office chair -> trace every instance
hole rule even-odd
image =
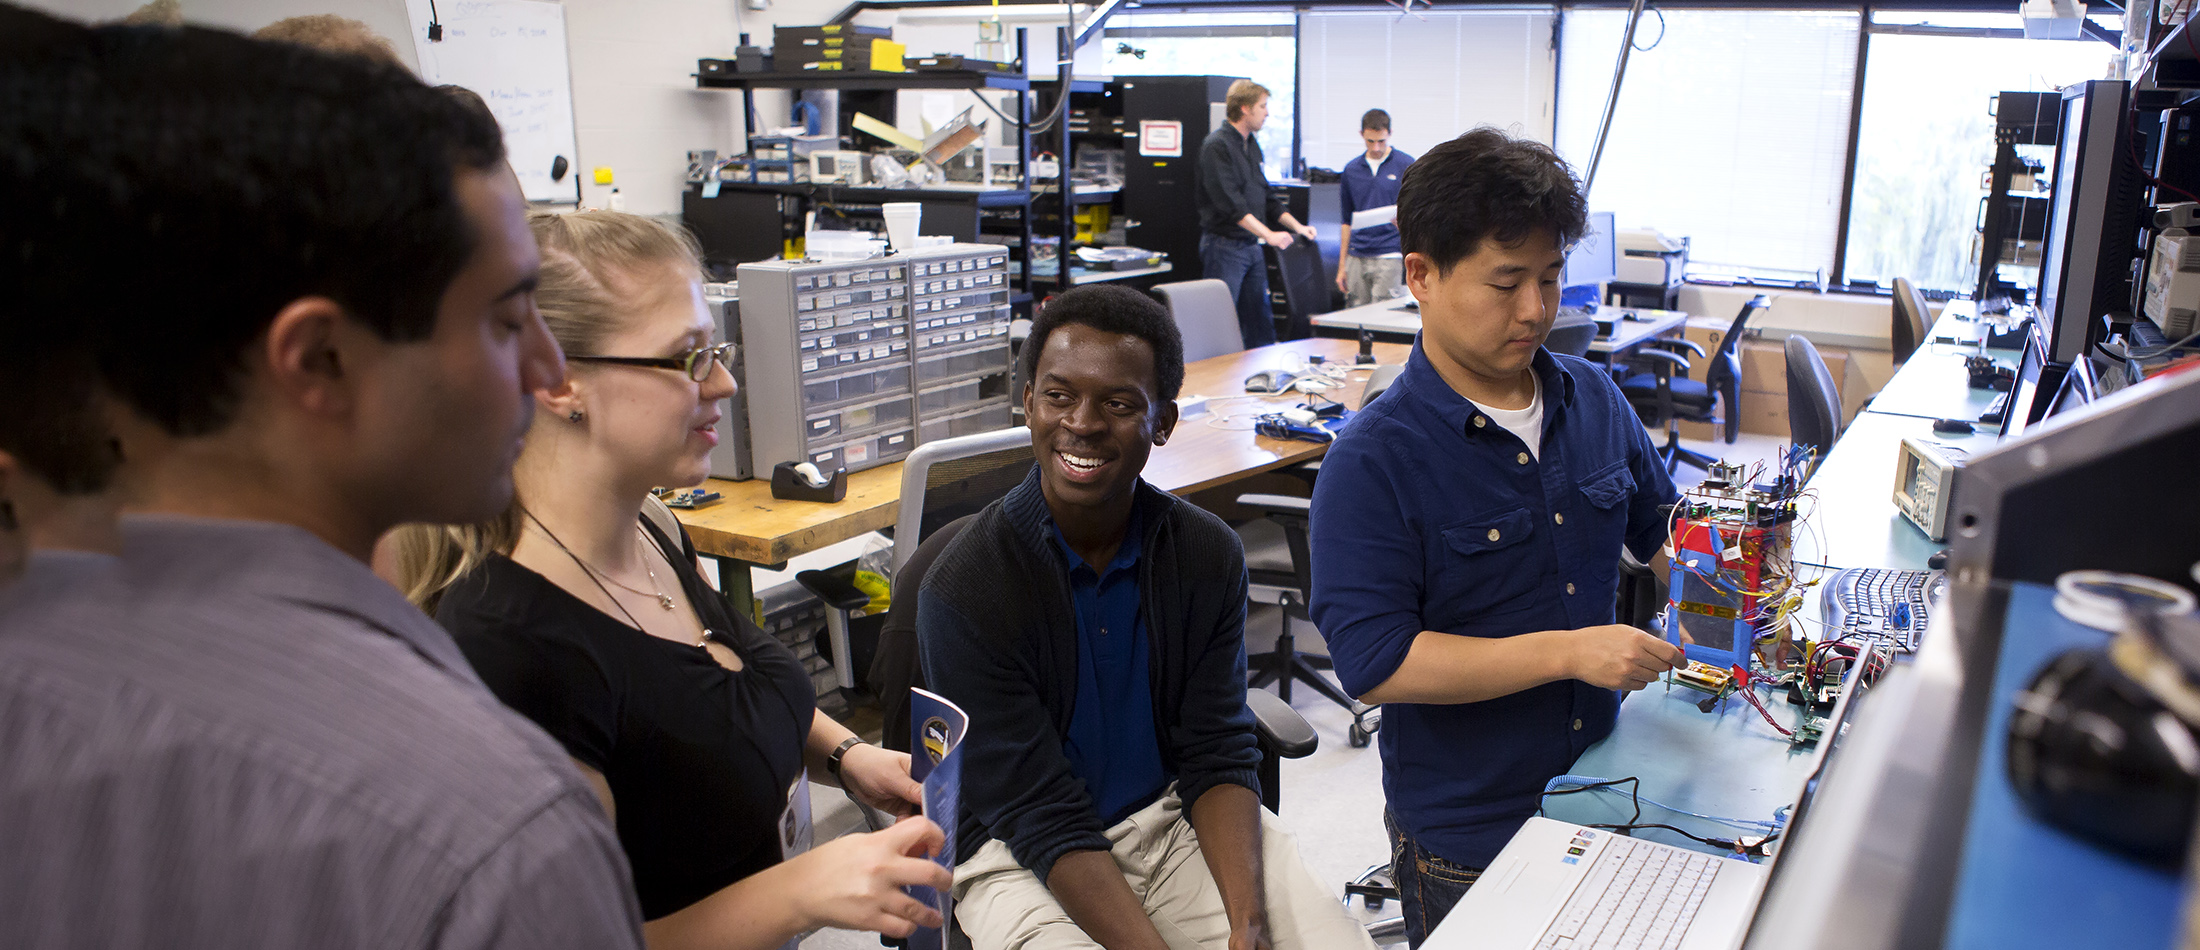
[[[1646,341],[1634,358],[1649,363],[1650,370],[1629,376],[1620,383],[1621,390],[1646,425],[1664,425],[1668,439],[1658,451],[1670,472],[1682,461],[1706,470],[1715,459],[1679,446],[1678,421],[1719,422],[1728,445],[1737,441],[1740,369],[1736,349],[1752,314],[1771,305],[1768,297],[1760,294],[1744,305],[1714,354],[1709,355],[1709,367],[1701,382],[1684,376],[1692,366],[1682,350],[1706,357],[1701,347],[1689,341],[1662,339]]]
[[[1215,278],[1155,285],[1153,289],[1168,305],[1184,340],[1185,351],[1184,358],[1187,363],[1244,350],[1243,335],[1238,323],[1235,304],[1225,283]]]
[[[1584,312],[1562,312],[1548,334],[1545,345],[1551,352],[1580,357],[1585,357],[1597,334],[1598,326],[1594,318]]]
[[[902,487],[892,550],[894,596],[881,629],[876,654],[865,677],[885,712],[884,736],[888,748],[909,751],[908,690],[928,683],[919,659],[914,618],[922,576],[939,550],[945,548],[975,514],[1022,483],[1035,463],[1029,428],[1017,428],[937,441],[920,446],[903,462]],[[1311,727],[1294,709],[1249,696],[1248,703],[1254,714],[1256,738],[1262,751],[1263,804],[1275,811],[1280,802],[1280,758],[1298,758],[1311,754],[1319,743]],[[864,607],[871,599],[839,571],[805,571],[796,578],[828,606],[828,631],[848,628],[850,612]],[[845,643],[835,642],[835,656],[847,656]]]
[[[1930,310],[1923,295],[1908,278],[1898,277],[1894,280],[1892,315],[1891,341],[1894,363],[1903,364],[1922,342],[1928,332],[1926,318]]]
[[[1792,444],[1814,446],[1813,470],[1830,449],[1839,434],[1841,414],[1838,392],[1827,367],[1814,345],[1800,334],[1789,336],[1785,343],[1785,368],[1789,422]]]
[[[1380,365],[1372,372],[1364,385],[1362,398],[1358,408],[1364,408],[1389,388],[1403,372],[1405,368],[1403,364]]]
[[[1283,296],[1286,319],[1279,340],[1301,340],[1312,335],[1311,316],[1329,311],[1333,283],[1326,279],[1319,245],[1302,237],[1294,240],[1289,248],[1279,249],[1263,242],[1267,264],[1280,279],[1271,283]]]
[[[897,576],[924,540],[948,522],[974,513],[1020,484],[1035,464],[1028,428],[1018,428],[936,441],[919,446],[903,463],[900,503],[893,535],[892,572]],[[888,662],[913,664],[914,640],[904,645],[879,644],[874,651],[859,641],[873,638],[854,634],[852,611],[863,607],[871,599],[852,585],[852,569],[800,572],[795,579],[827,603],[827,641],[820,653],[829,653],[842,688],[854,688],[858,675],[877,665],[884,650],[906,648],[907,652]]]

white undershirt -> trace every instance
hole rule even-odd
[[[1381,165],[1387,160],[1387,151],[1383,158],[1379,159],[1369,156],[1365,158],[1366,162],[1369,167],[1372,175],[1379,177]]]
[[[1475,404],[1495,422],[1512,432],[1524,442],[1530,455],[1539,459],[1541,429],[1543,421],[1543,407],[1540,377],[1531,372],[1534,389],[1530,405],[1524,409],[1514,410],[1498,409]]]

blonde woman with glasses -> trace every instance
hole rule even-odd
[[[906,755],[871,746],[816,709],[812,682],[792,653],[725,602],[700,576],[689,539],[667,535],[641,512],[652,487],[696,485],[705,477],[723,401],[735,392],[729,344],[714,342],[715,323],[703,300],[697,249],[688,235],[638,215],[591,211],[531,219],[544,258],[536,300],[569,365],[565,383],[536,393],[536,412],[516,464],[514,508],[496,523],[463,530],[408,526],[397,540],[402,586],[450,631],[493,693],[559,740],[596,786],[627,854],[652,947],[770,948],[825,925],[897,935],[940,923],[935,913],[899,890],[904,885],[948,886],[948,873],[924,857],[943,842],[937,825],[913,814],[921,796]],[[885,831],[847,836],[795,855],[781,838],[782,821],[792,821],[805,776],[835,782],[866,805],[905,817]]]

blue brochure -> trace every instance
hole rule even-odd
[[[946,840],[934,860],[951,871],[957,862],[956,836],[961,764],[958,749],[968,724],[967,715],[954,703],[921,688],[910,690],[912,741],[911,777],[923,786],[924,814],[943,829]],[[929,887],[915,886],[906,889],[911,896],[935,908],[946,922],[952,921],[952,896]],[[909,950],[944,950],[944,928],[922,928],[909,936]]]

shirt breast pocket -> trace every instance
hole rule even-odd
[[[1533,533],[1533,518],[1525,507],[1472,519],[1442,528],[1435,580],[1441,600],[1465,605],[1474,620],[1516,608],[1534,594],[1542,573],[1544,559],[1531,556],[1527,543]]]
[[[1589,522],[1585,527],[1594,532],[1589,536],[1601,546],[1608,541],[1623,543],[1626,535],[1631,499],[1636,491],[1636,483],[1625,463],[1621,462],[1582,481],[1580,486]]]

